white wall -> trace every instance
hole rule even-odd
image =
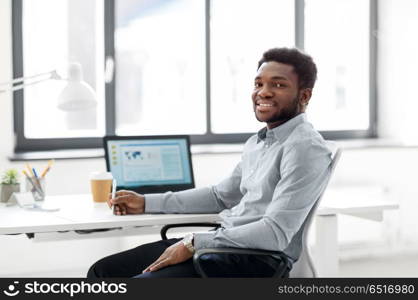
[[[418,189],[416,173],[418,166],[418,148],[381,148],[379,149],[354,149],[345,151],[332,182],[332,186],[361,185],[376,185],[385,187],[388,191],[388,197],[400,203],[402,209],[398,212],[388,213],[385,222],[381,224],[358,220],[354,218],[340,218],[342,225],[339,230],[342,244],[355,246],[359,242],[363,242],[360,255],[373,255],[377,253],[376,248],[394,252],[403,252],[417,249],[418,223],[416,216],[417,209]],[[417,3],[413,0],[396,1],[392,0],[380,0],[379,4],[381,13],[381,32],[376,33],[380,44],[379,94],[380,98],[379,109],[380,125],[379,129],[384,136],[395,137],[414,137],[416,131],[407,129],[418,127],[415,118],[416,106],[418,102],[414,93],[414,83],[418,60],[414,56],[417,51],[413,33],[418,30]],[[2,251],[0,258],[0,276],[39,276],[47,271],[57,270],[57,275],[65,276],[74,275],[70,269],[86,270],[93,261],[106,255],[141,243],[154,237],[119,238],[36,243],[21,236],[0,236]],[[84,193],[88,192],[88,175],[91,170],[105,170],[104,159],[74,159],[72,160],[58,160],[48,177],[47,188],[49,194],[57,194]],[[215,183],[228,173],[239,159],[239,154],[228,154],[210,155],[193,155],[193,160],[197,185],[202,186]],[[6,158],[12,151],[13,146],[12,109],[12,99],[10,94],[0,94],[0,170],[11,167],[23,168],[23,162],[11,163]],[[0,82],[11,79],[10,0],[0,0]],[[46,162],[31,162],[33,166],[41,168]],[[345,251],[343,246],[342,253],[349,257],[355,252]]]

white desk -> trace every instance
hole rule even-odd
[[[52,196],[47,197],[46,201],[62,208],[56,212],[47,212],[24,210],[16,206],[6,207],[3,203],[0,207],[0,234],[39,233],[110,228],[115,228],[132,229],[136,227],[160,226],[168,224],[195,222],[216,222],[220,218],[215,214],[153,214],[114,216],[106,203],[94,204],[90,196],[86,195]],[[316,251],[319,255],[315,259],[319,277],[333,277],[338,275],[338,214],[352,215],[377,221],[383,219],[383,210],[398,209],[398,204],[384,202],[378,199],[371,199],[359,202],[349,197],[343,201],[334,201],[341,198],[341,194],[329,192],[317,211],[316,222]],[[116,232],[112,235],[122,235],[122,232]]]
[[[90,194],[85,194],[81,195],[55,196],[48,196],[45,201],[54,206],[60,207],[60,210],[55,212],[46,212],[34,210],[26,210],[16,206],[6,207],[3,203],[0,209],[0,234],[38,233],[78,230],[87,230],[109,228],[123,228],[141,226],[151,226],[191,222],[216,222],[220,218],[215,214],[153,214],[131,215],[118,216],[114,215],[106,203],[94,203]]]
[[[316,215],[315,256],[315,263],[319,277],[337,277],[339,273],[338,252],[338,215],[346,215],[353,216],[372,221],[383,221],[383,211],[389,210],[398,209],[399,205],[395,203],[381,200],[385,198],[384,192],[379,188],[372,188],[367,187],[363,188],[348,188],[328,189],[325,194]]]

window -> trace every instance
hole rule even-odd
[[[310,119],[318,130],[367,130],[370,124],[369,113],[369,88],[370,84],[369,77],[370,66],[369,53],[369,35],[370,31],[369,18],[369,2],[361,0],[305,0],[305,48],[308,53],[313,56],[319,69],[318,78],[309,107],[309,115]],[[323,13],[326,6],[327,14]]]
[[[65,112],[57,109],[57,97],[66,83],[62,81],[49,80],[35,85],[29,85],[23,90],[15,92],[14,97],[16,144],[16,151],[35,150],[45,150],[65,148],[92,147],[98,146],[101,138],[105,133],[105,104],[103,63],[104,59],[104,10],[103,1],[99,0],[86,1],[80,0],[42,0],[36,1],[24,0],[12,2],[13,10],[14,77],[29,76],[55,70],[65,78],[69,63],[78,62],[82,64],[84,80],[92,86],[96,93],[98,104],[94,109],[80,112]]]
[[[273,47],[304,47],[314,58],[319,68],[318,79],[308,111],[309,120],[328,138],[374,136],[375,114],[374,72],[376,47],[369,33],[376,29],[376,2],[357,0],[260,0],[256,1],[222,0],[91,0],[14,0],[13,7],[14,76],[19,77],[56,69],[63,71],[70,61],[79,61],[83,67],[85,80],[95,89],[99,103],[96,109],[80,113],[64,113],[54,107],[61,83],[51,81],[29,87],[15,93],[15,113],[16,151],[101,147],[101,136],[114,134],[123,135],[190,134],[192,143],[241,142],[263,126],[254,119],[250,97],[253,79],[258,61],[263,51]],[[115,63],[115,74],[113,83],[104,84],[104,56],[113,56]],[[325,8],[329,13],[323,14]]]
[[[217,134],[255,132],[263,126],[255,119],[252,107],[251,95],[253,88],[254,77],[258,61],[265,50],[275,47],[293,47],[295,43],[295,9],[293,0],[268,0],[248,1],[232,0],[228,1],[218,0],[213,0],[211,12],[211,103],[212,131]],[[280,17],[276,16],[280,11]],[[239,13],[236,12],[239,6]],[[232,21],[230,16],[234,16]]]
[[[116,131],[117,135],[180,134],[202,134],[206,133],[205,64],[205,2],[201,0],[153,1],[142,0],[136,1],[123,1],[115,1],[115,14],[116,20],[115,33],[116,81]]]
[[[83,67],[83,76],[86,82],[90,84],[97,94],[98,106],[88,111],[76,112],[63,112],[57,108],[56,101],[61,90],[65,86],[65,82],[51,80],[35,85],[28,86],[23,90],[24,94],[25,125],[24,130],[26,138],[50,138],[104,136],[104,84],[102,63],[104,54],[103,43],[103,6],[102,1],[64,0],[40,0],[36,1],[24,0],[22,9],[23,59],[23,73],[29,75],[37,74],[59,68],[61,74],[65,74],[69,62],[79,62]]]

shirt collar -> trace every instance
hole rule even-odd
[[[265,140],[267,136],[267,135],[271,135],[274,140],[279,140],[277,141],[283,142],[298,125],[307,122],[306,114],[304,113],[300,113],[300,114],[280,125],[272,129],[268,129],[267,127],[262,128],[257,134],[258,135],[257,142],[258,143]]]

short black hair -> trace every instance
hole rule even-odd
[[[312,57],[306,54],[295,48],[272,48],[263,53],[262,57],[258,63],[258,70],[263,63],[273,61],[280,63],[291,65],[293,66],[294,70],[298,77],[299,89],[306,88],[313,88],[317,77],[317,69]]]

